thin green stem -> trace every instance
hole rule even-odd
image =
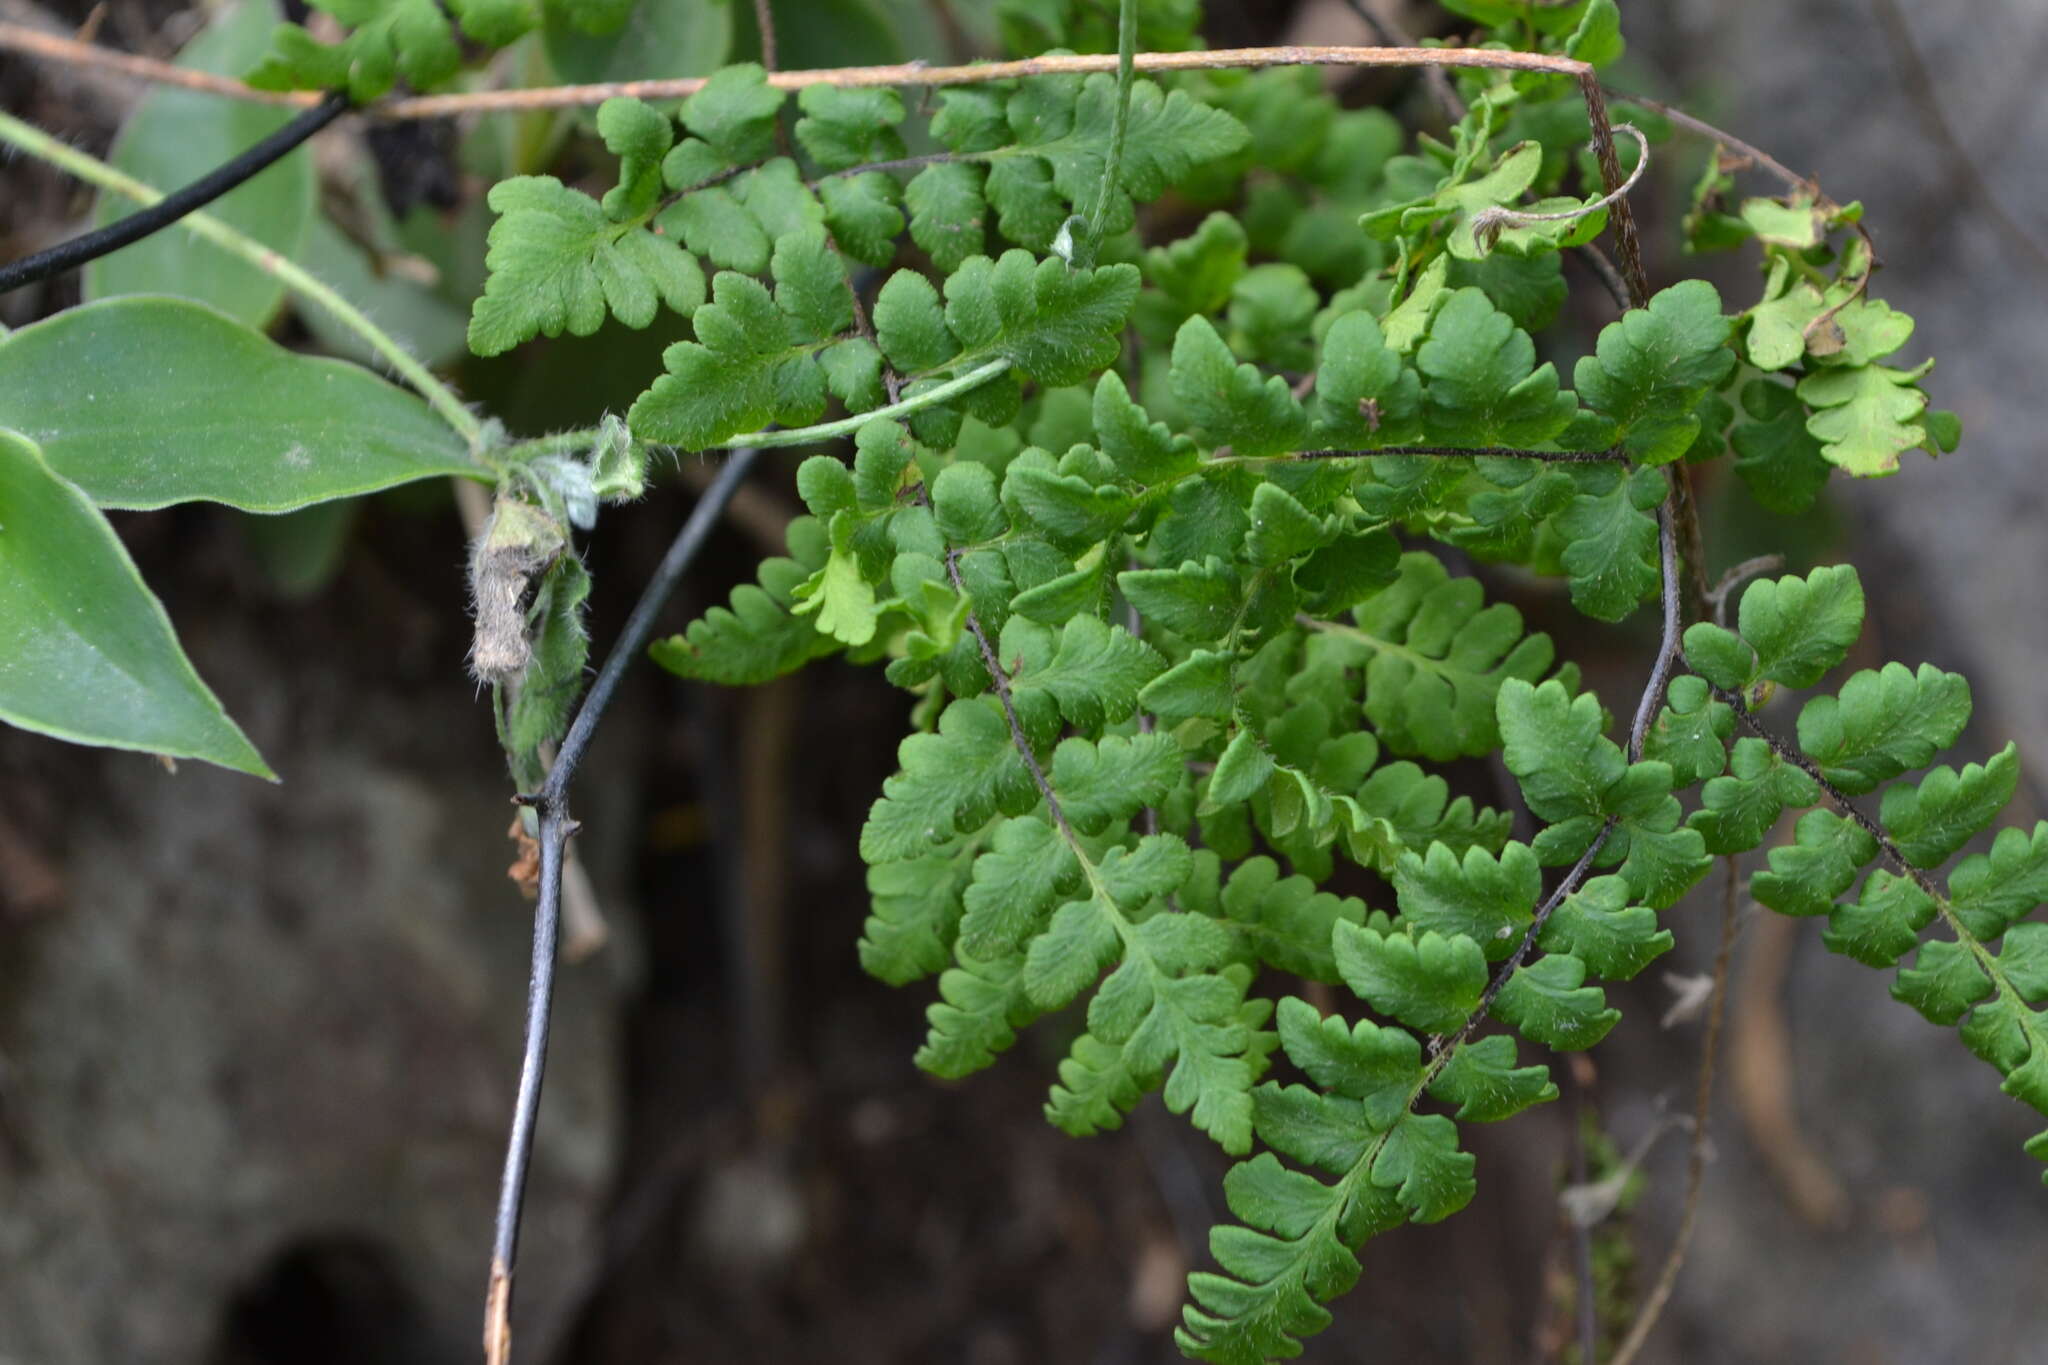
[[[967,373],[931,389],[886,406],[829,422],[793,429],[757,432],[731,436],[718,443],[718,448],[783,448],[811,444],[854,434],[869,422],[902,417],[942,404],[993,379],[1012,368],[1012,361],[998,357]],[[585,448],[595,442],[599,434],[597,427],[558,433],[517,443],[509,453],[521,457]]]
[[[1109,147],[1098,192],[1089,223],[1085,257],[1076,263],[1086,266],[1092,265],[1105,236],[1109,212],[1119,184],[1135,70],[1136,35],[1137,31],[1136,0],[1121,0],[1119,20],[1118,89]]]
[[[191,213],[178,221],[180,226],[282,281],[286,287],[322,308],[357,335],[426,400],[444,420],[474,448],[481,441],[483,425],[459,398],[399,343],[340,294],[283,255],[204,212]],[[0,139],[29,155],[59,167],[79,179],[149,206],[165,198],[159,191],[11,115],[0,113]]]

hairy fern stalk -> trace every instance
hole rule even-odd
[[[1627,309],[1565,373],[1537,349],[1568,294],[1564,257],[1596,240],[1610,217],[1581,82],[1544,71],[1459,72],[1464,114],[1445,138],[1410,137],[1380,109],[1342,110],[1306,70],[1043,77],[942,89],[915,118],[897,89],[809,86],[792,102],[755,67],[733,66],[671,114],[615,99],[596,118],[619,175],[600,198],[538,175],[497,185],[489,283],[470,324],[477,352],[675,311],[694,326],[602,448],[809,447],[787,553],[654,655],[685,679],[756,684],[835,652],[878,665],[913,698],[910,734],[859,839],[872,897],[860,959],[889,984],[937,978],[920,1067],[953,1078],[989,1065],[1033,1022],[1063,1010],[1082,1026],[1047,1095],[1047,1119],[1077,1136],[1115,1127],[1148,1090],[1240,1161],[1178,1337],[1188,1355],[1225,1363],[1293,1356],[1356,1277],[1367,1237],[1457,1213],[1475,1189],[1460,1131],[1556,1098],[1544,1053],[1592,1047],[1619,1021],[1598,982],[1632,978],[1673,944],[1660,919],[1723,856],[1763,846],[1788,811],[1804,811],[1751,888],[1774,911],[1825,918],[1828,947],[1895,974],[1892,992],[1996,1066],[2013,1096],[2048,1112],[2048,926],[2025,918],[2048,893],[2048,825],[2008,830],[1946,871],[2015,792],[2016,754],[1931,769],[1971,713],[1965,681],[1927,663],[1858,671],[1789,711],[1771,698],[1824,685],[1858,637],[1865,603],[1850,567],[1753,583],[1728,626],[1695,621],[1667,693],[1662,659],[1629,734],[1512,606],[1488,602],[1472,561],[1565,581],[1579,611],[1607,623],[1678,598],[1674,493],[1689,471],[1725,461],[1765,507],[1802,510],[1837,472],[1874,477],[1958,437],[1900,360],[1913,323],[1873,296],[1859,209],[1805,192],[1739,199],[1712,148],[1686,228],[1695,246],[1741,246],[1761,256],[1760,296],[1733,312],[1706,281],[1682,280]],[[580,571],[563,559],[506,742],[528,758],[554,732],[583,661]],[[1622,52],[1612,0],[1578,0],[1480,35],[1604,65]],[[1533,822],[1453,794],[1442,767],[1499,753]],[[567,442],[554,441],[509,485],[544,511],[561,505]],[[1150,43],[1192,42],[1188,5],[1138,5]],[[1320,889],[1347,862],[1378,875],[1391,893],[1381,905]],[[1670,145],[1662,119],[1624,107],[1649,149]],[[1297,994],[1305,980],[1341,990],[1331,1016]],[[1480,21],[1512,5],[1454,4]]]

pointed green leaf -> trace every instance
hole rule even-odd
[[[57,476],[34,444],[15,432],[0,430],[0,631],[9,643],[0,657],[0,720],[67,741],[194,758],[264,778],[275,777],[186,659],[163,607],[146,586],[112,528],[81,491]]]
[[[52,468],[103,507],[149,509],[192,500],[218,501],[247,511],[279,512],[436,476],[484,477],[460,438],[419,399],[352,363],[298,355],[199,303],[159,297],[130,297],[73,308],[0,339],[0,425],[14,427],[38,443]]]

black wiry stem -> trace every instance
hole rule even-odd
[[[77,236],[0,268],[0,295],[81,266],[160,231],[215,200],[271,166],[349,109],[347,97],[337,91],[225,164],[162,199],[103,228]]]
[[[1662,618],[1662,636],[1650,679],[1642,694],[1631,726],[1628,755],[1631,762],[1641,760],[1644,745],[1658,707],[1662,704],[1672,669],[1680,651],[1683,616],[1680,598],[1676,527],[1671,501],[1668,497],[1658,512]]]
[[[488,1365],[503,1365],[511,1359],[510,1300],[521,1214],[545,1065],[559,933],[562,875],[567,841],[579,828],[567,809],[566,791],[626,670],[646,646],[658,614],[700,550],[757,455],[751,448],[734,451],[698,502],[641,595],[562,742],[554,766],[538,792],[517,799],[535,809],[539,823],[540,881],[535,916],[524,1053],[497,1209],[486,1308],[484,1343]]]
[[[1054,821],[1069,844],[1079,848],[1077,836],[1068,821],[1022,725],[1013,700],[1010,674],[1003,666],[978,617],[970,609],[964,624],[976,642],[985,667],[1003,709],[1015,748],[1022,758]],[[971,599],[957,567],[959,551],[948,549],[945,561],[948,574],[955,591],[964,599]]]
[[[1614,451],[1567,451],[1495,446],[1479,447],[1462,447],[1438,445],[1408,445],[1365,450],[1321,449],[1291,452],[1266,458],[1274,460],[1333,460],[1409,456],[1451,458],[1494,457],[1558,463],[1626,463],[1626,456]]]

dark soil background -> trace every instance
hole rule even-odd
[[[506,877],[508,794],[487,711],[466,677],[461,527],[443,489],[419,488],[364,504],[333,578],[311,597],[281,592],[251,519],[203,506],[118,521],[200,668],[285,780],[280,786],[0,730],[0,1365],[426,1364],[474,1359],[492,1205],[519,1044],[529,910]],[[894,991],[861,974],[852,949],[867,907],[855,836],[904,732],[907,701],[878,675],[834,662],[748,694],[685,687],[648,666],[634,673],[578,783],[579,845],[611,938],[564,973],[519,1279],[519,1358],[540,1365],[702,1365],[746,1361],[974,1365],[1169,1361],[1183,1282],[1221,1210],[1219,1153],[1150,1100],[1121,1133],[1075,1142],[1039,1116],[1065,1026],[1048,1020],[991,1072],[945,1085],[912,1068],[930,984]],[[1879,484],[1833,492],[1825,515],[1786,525],[1718,486],[1705,491],[1715,569],[1766,548],[1862,565],[1875,621],[1861,661],[1926,659],[1971,673],[1980,704],[1969,757],[2012,737],[2048,754],[2038,457],[2048,197],[2038,59],[2048,52],[2048,12],[2026,0],[1955,9],[1915,0],[1633,4],[1624,83],[1686,104],[1866,204],[1887,264],[1879,289],[1921,320],[1909,354],[1941,356],[1934,393],[1966,419],[1963,452]],[[1909,1364],[2048,1362],[2048,1196],[2019,1146],[2035,1125],[1955,1039],[1886,997],[1886,978],[1822,951],[1813,926],[1744,914],[1700,1236],[1648,1361]],[[1557,1209],[1578,1123],[1627,1154],[1691,1101],[1699,1022],[1656,1027],[1673,994],[1656,968],[1615,994],[1629,1021],[1575,1068],[1564,1101],[1497,1129],[1469,1127],[1481,1192],[1467,1213],[1369,1244],[1364,1276],[1309,1359],[1454,1365],[1567,1359],[1571,1240]],[[465,369],[460,386],[520,430],[586,423],[628,401],[663,340],[616,329]],[[591,547],[594,640],[608,643],[702,481],[697,468],[607,519]],[[1668,1248],[1683,1192],[1684,1136],[1648,1146],[1638,1199],[1596,1237],[1602,1279],[1624,1324]],[[0,56],[0,103],[101,152],[135,91]],[[667,617],[677,627],[745,578],[795,504],[787,463],[765,471]],[[1494,581],[1613,698],[1635,693],[1645,629],[1592,630],[1548,590]],[[10,258],[74,231],[89,200],[59,175],[0,161],[0,255]],[[1344,4],[1213,3],[1213,42],[1369,41]],[[1701,148],[1681,140],[1641,203],[1658,276],[1689,267],[1669,246]],[[167,56],[196,26],[184,4],[113,0],[99,40]],[[1711,961],[1720,897],[1714,881],[1671,914],[1680,976]],[[0,19],[76,26],[86,4],[0,0]],[[75,302],[75,282],[0,301],[15,325]],[[1423,104],[1403,80],[1347,84],[1347,97]],[[1747,299],[1754,275],[1737,259],[1712,265],[1727,298]],[[2007,820],[2033,821],[2044,804],[2026,788]]]

